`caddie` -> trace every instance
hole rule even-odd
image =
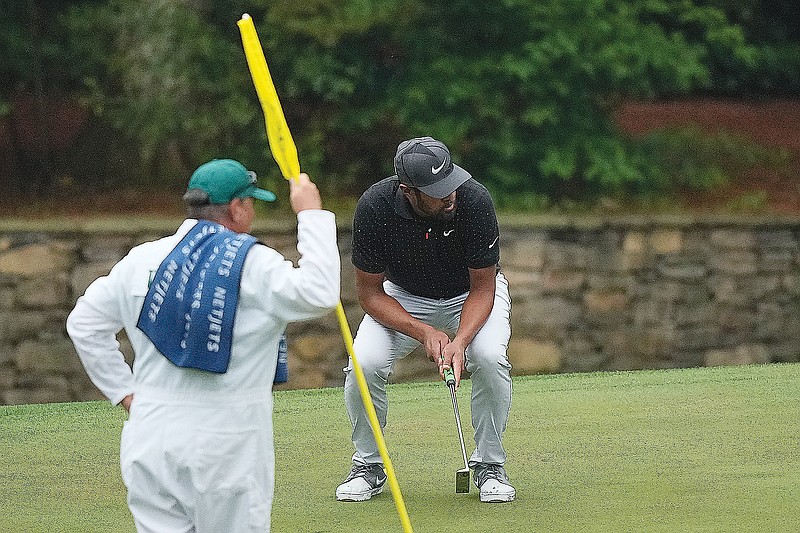
[[[506,453],[502,443],[511,404],[512,386],[507,350],[510,334],[510,300],[507,282],[499,268],[500,233],[491,194],[464,169],[454,164],[447,146],[428,136],[400,142],[394,160],[395,174],[372,185],[359,199],[354,217],[352,255],[358,301],[366,313],[354,339],[354,355],[363,369],[381,427],[385,427],[388,407],[386,387],[394,363],[422,344],[429,359],[437,364],[441,376],[444,368],[452,368],[458,385],[463,369],[471,373],[472,394],[471,409],[475,443],[469,462],[482,502],[511,502],[517,495],[505,471]],[[346,407],[352,426],[352,440],[355,450],[349,475],[336,489],[337,500],[364,501],[381,492],[387,479],[351,364],[347,366],[344,390]]]
[[[273,201],[275,194],[256,187],[256,175],[235,160],[219,159],[204,163],[192,173],[184,198],[188,217],[173,235],[136,246],[105,275],[90,285],[67,319],[67,328],[90,379],[111,402],[130,411],[122,432],[120,458],[122,477],[128,491],[128,504],[139,532],[231,532],[268,531],[274,486],[274,458],[272,412],[272,391],[281,336],[289,322],[317,318],[329,312],[339,301],[340,265],[334,213],[323,210],[319,191],[305,173],[290,183],[290,204],[297,215],[298,267],[249,234],[255,217],[254,200]],[[115,335],[124,328],[136,354],[131,369],[124,360]]]

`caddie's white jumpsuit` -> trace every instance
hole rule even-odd
[[[68,331],[91,380],[115,406],[130,393],[134,395],[129,418],[123,427],[120,457],[122,476],[128,491],[128,503],[139,532],[209,532],[268,531],[274,484],[274,457],[272,415],[272,388],[280,336],[289,322],[320,317],[338,304],[340,291],[340,263],[334,214],[321,209],[298,212],[298,250],[301,256],[297,268],[274,249],[256,243],[245,259],[234,327],[232,353],[228,372],[221,374],[177,367],[160,354],[136,325],[151,277],[166,256],[197,221],[186,220],[174,235],[137,246],[106,275],[93,282],[78,301],[67,322]],[[125,362],[115,335],[124,327],[136,353],[132,371]]]

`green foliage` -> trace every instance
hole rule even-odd
[[[719,9],[678,1],[615,2],[572,0],[553,0],[533,3],[509,0],[490,4],[460,1],[387,0],[375,3],[352,0],[321,0],[301,4],[285,0],[265,4],[268,19],[259,27],[269,50],[272,72],[299,137],[319,140],[325,153],[320,170],[354,184],[357,191],[391,171],[391,157],[399,139],[417,135],[432,135],[447,142],[460,162],[497,194],[500,204],[524,194],[528,203],[540,204],[539,197],[558,195],[564,181],[570,181],[580,193],[623,188],[642,180],[643,153],[616,135],[609,113],[620,99],[680,93],[708,84],[708,72],[703,61],[709,45],[745,58],[750,53],[738,28],[729,25]],[[302,102],[302,111],[290,102]]]
[[[759,165],[781,166],[788,162],[788,154],[784,151],[764,148],[743,136],[724,131],[711,134],[705,133],[694,127],[659,130],[648,135],[638,145],[641,162],[647,166],[642,166],[643,178],[637,185],[641,194],[652,195],[675,189],[711,190],[728,182],[730,177],[738,177]]]
[[[405,136],[429,134],[445,140],[467,168],[484,181],[492,184],[500,196],[557,194],[560,180],[578,180],[587,189],[621,188],[640,178],[633,153],[612,129],[608,114],[614,101],[629,97],[647,97],[662,92],[684,92],[707,81],[701,41],[691,42],[678,29],[684,27],[719,47],[741,49],[741,34],[727,24],[717,9],[695,7],[682,2],[588,2],[578,1],[506,2],[491,6],[469,2],[362,2],[353,0],[319,1],[309,3],[273,2],[266,5],[266,19],[259,25],[274,75],[302,154],[323,152],[324,157],[303,161],[304,167],[329,176],[327,190],[361,189],[390,170],[392,148]],[[370,146],[385,158],[365,161],[363,151],[348,146]],[[675,30],[657,22],[667,16]],[[159,116],[146,107],[142,116]]]
[[[745,37],[752,45],[752,52],[745,62],[739,57],[711,48],[707,61],[713,82],[707,89],[709,93],[727,95],[758,94],[797,95],[800,91],[800,4],[795,0],[776,0],[768,2],[759,0],[698,0],[701,4],[713,6],[721,10],[732,23],[741,28]]]
[[[768,196],[765,191],[755,191],[757,192],[745,193],[729,202],[727,206],[726,205],[728,211],[736,213],[759,213],[764,211],[767,204]]]
[[[75,0],[67,0],[63,2],[48,2],[33,0],[0,0],[0,58],[0,99],[4,99],[21,90],[32,94],[37,89],[51,93],[54,89],[68,90],[74,87],[74,80],[69,62],[67,61],[63,43],[66,37],[62,28],[53,20],[56,15],[71,4],[76,4]]]
[[[80,93],[97,120],[121,133],[101,148],[113,159],[133,160],[139,183],[181,183],[197,163],[222,155],[243,159],[272,186],[281,178],[268,152],[262,113],[244,60],[236,20],[246,11],[253,16],[305,171],[311,173],[326,193],[356,196],[369,184],[392,172],[391,161],[397,143],[410,136],[433,135],[449,144],[457,160],[496,193],[499,204],[541,205],[564,196],[584,198],[611,192],[656,189],[691,183],[718,183],[724,176],[708,168],[682,166],[698,176],[659,175],[651,156],[668,157],[649,140],[641,146],[620,136],[610,116],[616,105],[626,99],[648,99],[759,81],[761,87],[800,84],[796,42],[763,40],[766,31],[749,28],[750,34],[761,39],[755,47],[746,42],[746,21],[760,28],[770,15],[747,18],[747,11],[726,0],[501,0],[489,3],[466,0],[238,0],[230,2],[187,2],[180,0],[84,0],[54,4],[32,1],[8,5],[14,17],[0,21],[0,41],[5,57],[0,73],[30,86],[47,82]],[[27,27],[43,18],[46,35],[31,35]],[[0,93],[1,111],[14,92],[8,83]],[[748,0],[747,6],[762,6],[755,0]]]
[[[390,108],[412,134],[428,132],[449,142],[468,169],[506,195],[531,192],[556,196],[562,180],[577,181],[584,191],[622,188],[641,179],[641,165],[637,152],[614,133],[609,114],[615,103],[626,98],[646,98],[665,93],[682,93],[709,82],[703,61],[707,42],[729,49],[732,54],[746,54],[741,32],[728,25],[718,9],[697,7],[687,2],[652,1],[642,2],[597,2],[553,0],[533,3],[506,1],[489,7],[471,2],[430,2],[394,34],[406,54],[397,82],[389,87]]]
[[[240,68],[240,47],[179,2],[164,0],[141,2],[114,0],[106,4],[81,6],[71,11],[64,21],[71,34],[70,49],[76,62],[85,66],[82,76],[87,92],[87,101],[91,108],[134,142],[138,149],[146,173],[152,172],[157,161],[170,157],[181,180],[200,161],[217,155],[222,147],[233,152],[232,156],[244,156],[245,152],[235,150],[238,139],[256,116],[256,111],[239,88],[245,83],[247,73]]]

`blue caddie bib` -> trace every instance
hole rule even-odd
[[[231,355],[234,321],[244,260],[249,250],[256,241],[255,237],[234,232],[217,223],[200,220],[162,262],[151,282],[137,325],[163,355],[179,367],[192,368],[217,373],[226,373]]]

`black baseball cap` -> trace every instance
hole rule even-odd
[[[401,183],[419,190],[423,193],[434,198],[445,198],[454,192],[458,187],[471,178],[471,174],[462,168],[452,163],[449,150],[443,143],[430,137],[420,137],[404,141],[399,144],[394,160],[395,171]]]

